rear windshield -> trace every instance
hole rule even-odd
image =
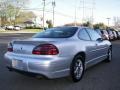
[[[65,38],[72,37],[76,32],[78,28],[76,27],[58,27],[54,28],[48,29],[44,31],[34,35],[33,38]]]

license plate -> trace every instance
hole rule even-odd
[[[22,60],[12,60],[12,67],[18,69],[23,69],[23,64]]]

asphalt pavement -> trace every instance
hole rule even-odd
[[[7,43],[14,39],[22,39],[31,37],[34,34],[23,34],[25,33],[19,34],[21,33],[17,34],[13,33],[15,34],[0,34],[0,90],[120,90],[120,41],[114,41],[112,42],[113,46],[113,58],[112,62],[108,63],[102,62],[86,70],[83,78],[80,82],[76,83],[73,83],[69,78],[69,77],[62,78],[49,80],[44,78],[39,78],[39,79],[34,77],[30,77],[19,74],[15,72],[10,72],[6,69],[4,60],[4,54],[7,50]]]

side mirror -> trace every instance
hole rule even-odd
[[[95,41],[102,42],[104,39],[103,38],[99,38]]]

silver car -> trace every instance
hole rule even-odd
[[[84,73],[85,69],[95,64],[104,60],[107,62],[110,62],[112,58],[112,47],[111,43],[107,40],[103,40],[99,34],[92,29],[84,27],[55,27],[39,33],[28,39],[22,40],[11,41],[8,45],[8,50],[5,55],[7,67],[10,70],[28,73],[31,73],[35,75],[41,75],[51,79],[53,78],[57,78],[61,77],[70,76],[74,82],[78,82],[82,77]]]

